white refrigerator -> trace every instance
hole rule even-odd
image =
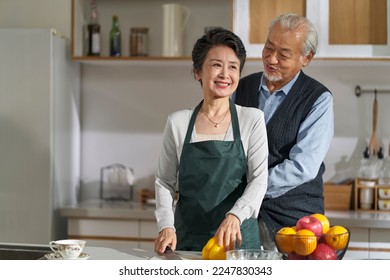
[[[80,179],[80,64],[70,61],[69,40],[58,35],[51,29],[26,29],[6,28],[0,30],[0,242],[46,244],[52,239],[66,238],[66,219],[60,216],[59,209],[64,206],[75,202]]]

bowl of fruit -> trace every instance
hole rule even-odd
[[[316,213],[316,214],[305,216],[299,219],[294,227],[284,227],[278,230],[274,234],[274,240],[277,248],[283,255],[283,259],[292,260],[341,260],[344,256],[348,248],[350,237],[350,230],[344,226],[338,225],[330,225],[329,221],[325,215]]]

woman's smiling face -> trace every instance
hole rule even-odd
[[[229,47],[220,45],[221,46],[216,46],[210,49],[206,57],[201,70],[194,76],[199,80],[201,80],[205,96],[212,98],[221,98],[230,96],[237,88],[240,76],[240,61],[233,50]]]

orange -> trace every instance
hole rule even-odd
[[[331,227],[328,231],[325,236],[325,242],[334,249],[336,250],[340,250],[345,248],[348,244],[349,238],[349,234],[348,230],[344,227],[342,226],[336,225]]]
[[[296,233],[297,229],[296,231],[296,225],[295,225],[291,227]]]
[[[328,219],[325,215],[318,213],[314,213],[316,214],[312,214],[311,216],[317,218],[322,224],[323,229],[322,233],[325,234],[327,233],[330,227],[330,223]]]
[[[291,227],[282,227],[277,233],[275,237],[275,241],[277,246],[280,251],[287,254],[293,252],[293,237],[296,233],[296,231]]]
[[[226,254],[224,248],[224,246],[219,246],[217,240],[215,236],[211,238],[210,238],[202,250],[202,258],[206,260],[225,260],[226,258]]]
[[[313,232],[309,230],[305,229],[302,229],[297,231],[295,235],[293,237],[293,249],[296,254],[303,256],[307,256],[311,254],[316,248],[317,244],[317,238]]]

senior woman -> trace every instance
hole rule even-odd
[[[240,38],[229,30],[218,28],[210,31],[197,40],[192,51],[193,71],[195,79],[200,82],[203,93],[203,99],[196,107],[172,113],[167,119],[155,182],[156,204],[155,214],[158,226],[159,234],[155,242],[155,252],[163,254],[168,246],[175,250],[201,251],[203,247],[211,237],[215,236],[219,244],[227,250],[233,248],[237,245],[243,248],[260,248],[259,232],[257,218],[267,186],[268,147],[265,123],[262,111],[255,108],[242,107],[233,103],[230,98],[237,87],[246,58],[245,48]],[[176,191],[179,197],[176,207],[173,207]]]

